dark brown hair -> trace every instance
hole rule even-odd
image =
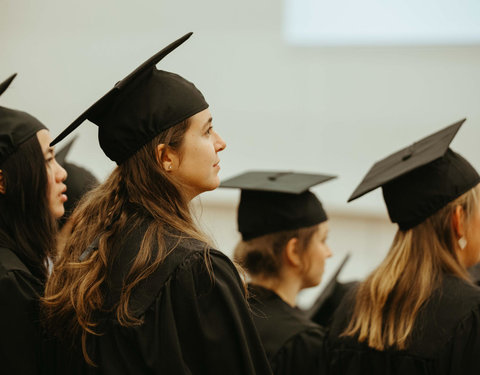
[[[289,240],[293,238],[297,238],[299,242],[298,244],[300,249],[306,250],[313,236],[318,229],[318,225],[287,231],[282,231],[264,235],[247,241],[240,241],[237,245],[234,251],[234,260],[240,264],[251,276],[277,277],[283,265],[283,252]]]
[[[165,246],[165,235],[174,233],[183,237],[195,238],[207,244],[208,240],[197,228],[193,221],[187,201],[182,193],[182,188],[163,167],[159,160],[157,145],[162,144],[181,153],[182,140],[190,124],[187,120],[161,133],[115,169],[106,181],[84,196],[71,217],[74,230],[73,234],[67,241],[65,250],[57,261],[46,286],[44,304],[47,320],[54,334],[65,338],[81,336],[82,347],[85,359],[93,365],[86,350],[86,339],[89,334],[99,334],[98,329],[97,313],[102,310],[104,303],[104,283],[116,251],[112,244],[117,236],[128,231],[126,224],[128,219],[128,228],[134,228],[145,222],[146,217],[151,219],[130,270],[125,279],[118,303],[114,307],[114,312],[119,323],[124,326],[141,325],[141,320],[132,315],[129,309],[129,302],[132,291],[139,283],[153,273],[172,249]],[[97,239],[99,248],[83,261],[79,260],[80,255]],[[209,268],[208,252],[206,251],[205,260]]]
[[[55,249],[56,222],[49,208],[48,193],[48,181],[46,165],[46,161],[36,134],[19,146],[17,150],[4,161],[0,166],[3,176],[3,185],[5,189],[5,194],[0,194],[0,245],[14,251],[34,275],[42,281],[46,279],[48,271],[47,258]]]

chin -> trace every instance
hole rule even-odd
[[[210,191],[214,190],[219,187],[220,183],[220,181],[218,178],[216,181],[211,184],[207,187],[205,187],[205,191]]]
[[[65,211],[64,206],[63,208],[63,204],[61,208],[56,208],[52,209],[52,215],[53,215],[55,219],[59,219],[64,215]]]

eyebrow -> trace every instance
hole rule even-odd
[[[213,119],[211,116],[205,123],[202,127],[202,129],[204,129],[212,123]]]

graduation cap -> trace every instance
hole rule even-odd
[[[119,165],[161,132],[185,120],[209,107],[201,92],[190,82],[176,74],[156,69],[155,65],[171,52],[187,40],[193,33],[188,33],[172,43],[151,57],[126,77],[119,82],[101,98],[84,112],[53,140],[52,145],[58,143],[88,119],[99,127],[98,134],[100,145],[105,154]]]
[[[15,73],[1,83],[0,84],[0,95],[2,95],[4,91],[8,88],[11,83],[15,78],[17,75],[17,73]]]
[[[349,202],[381,186],[384,198],[391,221],[399,224],[400,230],[406,230],[414,227],[436,212],[447,204],[480,183],[480,176],[465,158],[448,148],[459,129],[466,119],[463,119],[375,163],[368,173],[349,198]]]
[[[40,130],[47,129],[42,123],[32,116],[24,112],[3,107],[0,107],[0,165],[12,154],[14,153],[21,144],[29,139],[33,136]],[[14,74],[0,84],[0,96],[7,89],[17,74]]]
[[[292,230],[316,225],[328,219],[321,203],[315,195],[307,189],[313,186],[331,180],[337,176],[289,172],[261,171],[250,171],[222,182],[220,187],[229,188],[241,188],[241,195],[238,210],[238,229],[244,241],[279,231]]]
[[[73,163],[67,162],[66,158],[78,136],[75,136],[72,140],[67,143],[63,148],[57,151],[55,156],[56,160],[67,172],[67,178],[65,182],[67,189],[68,200],[64,203],[65,213],[59,221],[60,227],[63,226],[68,219],[79,200],[83,197],[84,194],[99,183],[96,177],[88,170]]]

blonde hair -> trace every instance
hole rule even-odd
[[[456,256],[456,237],[452,222],[452,217],[456,207],[461,205],[465,214],[464,220],[467,224],[478,204],[480,191],[478,185],[461,196],[415,227],[405,231],[398,230],[396,234],[389,252],[381,264],[357,289],[353,317],[341,336],[357,336],[358,341],[367,343],[369,347],[379,350],[383,350],[390,347],[401,350],[407,349],[418,311],[435,289],[439,287],[444,275],[450,274],[469,281],[469,275]]]
[[[309,243],[315,233],[318,230],[319,224],[309,227],[286,231],[282,231],[264,235],[247,241],[240,241],[237,245],[234,251],[234,260],[240,264],[251,276],[277,277],[283,264],[283,259],[282,254],[289,240],[293,238],[297,238],[299,242],[299,248],[306,252]]]
[[[81,343],[84,356],[87,362],[93,365],[86,350],[86,339],[89,334],[99,335],[97,315],[104,307],[104,286],[116,249],[112,245],[119,234],[127,235],[131,228],[138,228],[147,219],[151,218],[133,263],[125,279],[118,303],[113,308],[118,322],[124,326],[140,325],[142,321],[133,315],[129,308],[129,302],[133,289],[143,280],[153,273],[172,249],[165,245],[165,235],[194,238],[206,243],[210,242],[195,225],[180,186],[169,175],[158,161],[157,145],[163,144],[173,149],[181,151],[182,140],[189,126],[188,121],[184,121],[160,134],[115,169],[106,181],[84,196],[72,215],[71,219],[74,230],[67,242],[65,249],[57,259],[51,275],[47,282],[43,304],[48,328],[57,336],[68,339],[81,336]],[[78,259],[93,242],[98,242],[97,250],[93,251],[85,261]],[[211,269],[207,251],[205,251],[205,262],[210,273]]]

